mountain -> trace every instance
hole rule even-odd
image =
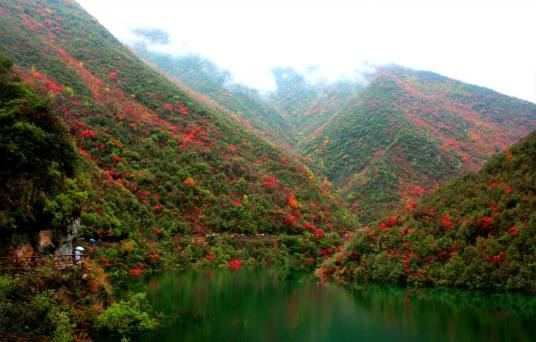
[[[133,49],[136,54],[184,88],[190,90],[192,95],[207,105],[211,105],[223,113],[234,119],[247,129],[273,143],[286,148],[294,144],[294,134],[287,134],[291,130],[287,122],[261,95],[257,90],[238,84],[232,83],[230,73],[221,69],[213,63],[199,56],[194,55],[178,56],[172,56],[168,54],[155,52],[148,49],[145,44],[139,44],[133,45]]]
[[[312,81],[310,72],[301,73],[291,68],[274,68],[273,73],[278,89],[267,97],[256,98],[256,104],[246,109],[248,122],[255,122],[256,131],[266,131],[265,137],[275,144],[292,145],[316,174],[327,179],[363,222],[371,222],[394,208],[411,205],[424,194],[429,192],[443,182],[470,170],[476,170],[493,154],[506,148],[536,127],[536,105],[497,93],[491,90],[457,81],[431,72],[417,71],[391,64],[342,82]],[[233,103],[243,102],[237,92],[229,92],[224,85],[228,72],[220,70],[214,65],[198,57],[171,57],[137,48],[136,51],[149,61],[211,99],[226,99],[218,103],[229,108],[237,108]],[[270,115],[262,114],[260,103],[270,109]],[[277,123],[269,122],[267,118],[277,118]]]
[[[324,263],[317,272],[318,276],[331,277],[338,281],[355,283],[376,282],[418,286],[445,286],[474,289],[536,291],[536,131],[507,150],[488,161],[480,172],[466,174],[423,198],[415,207],[402,212],[397,212],[372,225],[360,229],[342,251]]]
[[[506,148],[536,128],[536,104],[503,95],[491,90],[447,78],[431,72],[418,71],[396,66],[388,66],[378,69],[370,78],[364,88],[328,109],[329,114],[321,114],[326,118],[316,126],[313,134],[299,143],[298,148],[313,168],[317,167],[334,185],[339,192],[353,207],[363,221],[369,222],[379,217],[387,210],[404,205],[411,205],[415,200],[441,183],[468,170],[476,170],[493,154]]]
[[[144,63],[73,1],[10,1],[1,2],[0,49],[15,63],[14,74],[47,98],[49,110],[63,122],[76,146],[89,187],[86,191],[87,202],[80,207],[81,227],[79,238],[95,238],[121,245],[95,249],[95,255],[130,265],[163,263],[172,268],[198,261],[222,264],[233,258],[257,262],[275,262],[274,253],[281,250],[280,259],[296,258],[311,265],[319,255],[319,246],[337,243],[338,233],[353,227],[353,219],[337,197],[299,160],[283,152],[233,120],[217,108],[199,100]],[[15,232],[23,227],[21,223],[11,228],[1,227],[5,241],[17,241]],[[255,234],[266,234],[255,250],[243,247],[256,243]],[[228,234],[244,234],[245,243],[236,244]],[[213,233],[222,234],[222,238],[208,241],[206,236]],[[46,228],[37,222],[32,228],[36,234]],[[277,240],[284,234],[286,241]]]
[[[323,261],[317,275],[345,282],[379,281],[396,284],[463,287],[477,289],[535,291],[536,133],[489,161],[480,173],[471,173],[439,189],[437,184],[479,166],[495,151],[504,148],[535,127],[535,105],[433,74],[393,66],[382,68],[365,81],[313,82],[290,69],[275,69],[279,89],[269,98],[249,88],[230,84],[225,72],[198,57],[174,58],[137,51],[157,69],[142,61],[72,0],[5,0],[0,3],[0,268],[0,340],[57,340],[126,339],[163,324],[204,323],[200,315],[161,316],[153,312],[142,294],[131,294],[125,287],[125,297],[118,301],[110,282],[111,276],[140,276],[146,270],[159,270],[276,265],[287,274],[314,269]],[[349,201],[365,222],[371,222],[383,212],[408,200],[408,206],[356,232],[346,246],[342,245],[360,225],[344,201]],[[75,244],[85,248],[84,260],[71,256]],[[139,31],[157,41],[167,41],[158,31]],[[433,188],[438,189],[418,203],[411,201]]]
[[[282,67],[271,70],[277,86],[276,91],[271,94],[268,101],[273,107],[278,109],[293,129],[300,145],[304,145],[312,137],[333,117],[338,115],[340,110],[342,110],[363,87],[362,83],[355,80],[342,80],[333,82],[323,81],[311,81],[309,73],[303,74],[290,67]]]

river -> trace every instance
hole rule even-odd
[[[164,314],[163,323],[159,330],[137,337],[141,341],[384,341],[536,341],[536,297],[513,294],[491,294],[452,290],[412,290],[389,287],[369,286],[359,289],[349,289],[329,283],[322,283],[310,276],[302,275],[289,278],[274,270],[242,270],[237,271],[223,270],[189,271],[184,272],[151,274],[141,278],[131,278],[122,285],[122,293],[133,292],[146,292],[149,301],[155,309]]]

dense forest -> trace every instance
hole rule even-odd
[[[444,286],[460,288],[496,290],[518,290],[534,292],[536,288],[535,248],[536,238],[536,133],[533,133],[511,148],[488,161],[480,172],[468,174],[458,178],[423,198],[417,205],[402,212],[397,212],[357,231],[351,241],[346,244],[343,250],[324,263],[317,273],[320,277],[331,277],[338,281],[355,283],[376,282],[420,286]]]
[[[51,111],[63,120],[76,144],[91,185],[87,203],[81,210],[81,237],[98,239],[128,245],[129,264],[164,262],[174,267],[199,260],[206,262],[205,256],[215,254],[214,263],[219,264],[238,257],[249,262],[263,263],[267,260],[274,261],[273,248],[281,234],[287,234],[289,239],[307,240],[296,254],[306,264],[320,256],[318,247],[338,242],[340,232],[347,230],[355,220],[331,191],[298,158],[278,150],[214,108],[198,101],[144,64],[74,3],[27,1],[8,1],[1,6],[9,19],[2,21],[1,49],[15,62],[17,75],[48,98]],[[264,256],[255,248],[255,256],[247,254],[251,250],[227,244],[226,233],[246,234],[269,234],[260,242],[270,254]],[[121,258],[116,247],[98,251],[107,261]],[[204,237],[208,232],[225,234],[209,244]],[[190,246],[190,238],[194,236],[201,244]],[[157,248],[150,247],[153,241],[161,241]],[[180,258],[173,250],[181,250]]]
[[[27,257],[48,255],[65,247],[71,254],[72,243],[84,245],[91,259],[82,270],[67,272],[41,270],[28,278],[4,275],[0,278],[2,302],[0,318],[2,338],[27,337],[70,334],[73,326],[126,333],[121,326],[125,317],[139,317],[126,325],[129,333],[155,325],[142,313],[143,301],[137,296],[129,302],[112,304],[108,276],[126,273],[137,276],[151,269],[179,269],[197,266],[239,268],[244,265],[271,265],[312,270],[325,253],[340,243],[342,234],[352,228],[357,221],[327,185],[321,182],[299,158],[278,149],[243,125],[229,118],[213,105],[201,101],[142,62],[73,1],[5,1],[0,4],[0,49],[7,58],[2,57],[2,137],[0,153],[7,163],[2,166],[1,242],[1,256]],[[42,303],[39,310],[24,310],[24,315],[17,310],[31,307]]]
[[[142,44],[127,48],[73,0],[4,0],[0,4],[0,259],[14,261],[15,271],[0,273],[0,339],[83,341],[105,336],[125,337],[156,328],[162,321],[147,303],[144,293],[118,298],[114,283],[126,275],[134,279],[160,270],[265,268],[273,265],[289,276],[305,272],[345,284],[388,283],[400,286],[439,287],[535,292],[536,164],[536,105],[433,73],[390,65],[345,81],[313,81],[293,68],[281,67],[272,71],[278,89],[268,94],[232,82],[228,72],[197,55],[176,57],[152,51]],[[86,259],[77,267],[56,267],[57,255],[72,254],[75,244],[85,250]],[[159,33],[137,30],[137,34],[165,41]]]
[[[326,174],[339,188],[340,194],[350,202],[363,221],[368,222],[378,218],[388,209],[410,205],[423,194],[432,190],[441,183],[470,170],[475,171],[492,155],[504,149],[536,128],[536,107],[531,103],[502,95],[490,90],[449,79],[434,73],[416,71],[396,66],[377,69],[369,84],[355,101],[319,131],[317,136],[302,147],[304,155],[310,157],[322,166]]]
[[[284,148],[290,147],[295,142],[293,134],[288,134],[291,130],[287,122],[278,110],[265,101],[263,96],[256,90],[240,84],[232,83],[230,73],[220,68],[213,63],[199,56],[189,55],[182,57],[174,57],[167,54],[150,51],[145,44],[137,44],[133,46],[135,53],[150,64],[162,71],[186,91],[201,101],[216,108],[242,125],[247,129],[253,131],[259,136],[263,137],[268,141]]]
[[[11,73],[12,61],[0,55],[0,115],[1,120],[0,135],[0,155],[5,165],[0,171],[0,219],[0,231],[3,237],[1,244],[3,250],[8,250],[13,241],[9,238],[13,235],[21,235],[23,241],[31,239],[36,231],[43,227],[52,227],[64,232],[73,218],[79,215],[87,193],[80,190],[83,186],[81,178],[76,175],[78,167],[78,153],[64,126],[58,117],[50,112],[46,102],[30,87],[14,77]]]
[[[468,171],[475,171],[494,154],[504,149],[536,128],[536,105],[500,94],[488,89],[467,84],[430,72],[417,71],[392,65],[342,81],[312,81],[307,73],[301,73],[291,68],[277,68],[272,70],[277,86],[277,90],[268,96],[256,97],[255,105],[249,108],[248,121],[261,131],[264,126],[279,127],[287,138],[281,139],[272,133],[265,135],[275,144],[293,153],[298,153],[316,174],[326,179],[362,222],[371,222],[394,209],[410,205],[440,184]],[[241,97],[232,96],[234,86],[227,73],[208,61],[196,56],[175,57],[138,48],[137,52],[167,75],[193,87],[199,92],[229,109],[223,113],[240,111],[227,99],[232,98],[236,101]],[[275,124],[274,119],[279,123],[283,117],[286,127]],[[195,70],[195,76],[185,70]]]

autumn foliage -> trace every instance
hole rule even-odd
[[[141,263],[155,269],[164,264],[179,267],[206,261],[206,251],[192,251],[190,237],[195,235],[195,247],[204,246],[199,237],[212,234],[243,234],[235,241],[211,241],[213,245],[223,244],[229,248],[213,255],[214,264],[220,265],[239,257],[236,251],[244,249],[249,263],[264,263],[275,255],[305,267],[313,267],[320,255],[319,248],[338,244],[340,227],[351,227],[355,217],[347,213],[337,195],[304,166],[302,160],[268,140],[274,136],[290,138],[289,133],[275,133],[278,127],[289,128],[277,111],[270,109],[259,95],[245,88],[229,91],[219,83],[212,89],[223,97],[214,98],[199,92],[199,85],[190,88],[163,76],[136,57],[76,3],[24,0],[1,2],[0,9],[4,14],[0,23],[0,48],[14,58],[16,77],[49,101],[45,104],[65,129],[80,167],[88,201],[82,206],[76,201],[63,201],[78,206],[65,210],[81,218],[81,239],[100,239],[108,246],[98,256],[110,261],[110,271],[139,273]],[[242,246],[239,239],[252,237],[272,243],[260,253],[246,254],[257,247]],[[113,253],[111,246],[120,246],[119,251],[125,254],[124,265],[115,264],[121,258]],[[302,229],[305,221],[314,222],[315,230]],[[53,208],[65,198],[47,204]],[[289,244],[279,243],[277,239],[283,236]],[[264,119],[254,118],[262,112]],[[271,133],[260,131],[270,127]],[[307,251],[300,255],[295,250]]]
[[[536,133],[533,133],[509,150],[492,158],[479,173],[473,173],[459,178],[429,195],[419,202],[412,211],[397,218],[389,217],[379,222],[376,229],[360,229],[346,245],[343,252],[349,255],[353,253],[355,257],[332,258],[323,264],[318,274],[334,278],[339,281],[360,283],[369,281],[420,286],[446,286],[476,289],[536,291],[536,273],[528,265],[535,262],[536,254],[531,252],[536,241],[535,219],[536,205],[535,187],[536,171]]]
[[[237,270],[241,268],[242,264],[242,262],[241,261],[237,259],[233,259],[228,262],[228,268],[232,270]]]

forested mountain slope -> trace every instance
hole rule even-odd
[[[231,83],[229,72],[222,70],[210,61],[194,55],[180,56],[173,56],[148,50],[144,44],[138,44],[133,47],[136,54],[174,80],[194,91],[198,99],[208,105],[212,104],[219,110],[242,124],[245,128],[255,132],[255,134],[263,136],[268,140],[280,146],[287,147],[295,142],[294,136],[289,125],[276,109],[271,106],[256,90],[236,83]]]
[[[307,73],[303,74],[291,68],[277,68],[272,71],[278,88],[267,98],[256,98],[270,109],[270,115],[264,115],[258,102],[245,110],[249,122],[255,122],[256,131],[266,131],[266,137],[276,144],[288,144],[289,139],[296,143],[297,150],[319,176],[326,177],[364,222],[370,222],[393,208],[409,205],[441,183],[468,170],[476,170],[493,154],[509,146],[536,127],[536,105],[482,88],[447,78],[431,72],[416,71],[398,66],[386,66],[351,80],[332,82],[314,82]],[[187,81],[188,85],[211,98],[225,99],[228,107],[241,102],[239,94],[227,91],[223,85],[226,73],[207,61],[196,57],[173,58],[146,52],[144,56],[170,74]],[[277,123],[273,122],[267,125],[267,118],[277,118]],[[284,120],[286,125],[278,124]]]
[[[362,90],[364,84],[355,80],[342,80],[333,82],[314,80],[310,80],[310,75],[303,74],[290,67],[279,67],[272,71],[277,87],[268,99],[268,103],[279,110],[292,128],[300,146],[304,145],[320,132],[328,121],[338,116],[345,107],[353,101],[354,96]]]
[[[511,148],[488,161],[479,173],[472,173],[459,178],[428,195],[413,208],[400,212],[396,212],[380,221],[359,230],[341,252],[325,263],[317,273],[319,276],[332,277],[339,281],[361,283],[369,281],[402,285],[406,284],[420,286],[444,286],[477,289],[536,291],[536,131]]]
[[[298,237],[312,238],[311,247],[326,242],[330,231],[336,241],[337,232],[352,228],[352,218],[338,200],[303,164],[270,145],[221,113],[198,102],[136,57],[73,1],[17,1],[11,0],[0,3],[0,49],[15,63],[15,72],[25,82],[47,96],[51,112],[63,120],[76,144],[90,178],[91,188],[88,203],[81,211],[83,236],[96,237],[111,241],[130,241],[123,252],[127,254],[145,241],[169,241],[166,252],[183,251],[192,260],[211,253],[207,244],[198,244],[195,252],[173,244],[169,238],[214,232],[288,234]],[[143,261],[156,254],[145,255],[142,248],[139,253],[132,252],[131,259]],[[300,258],[317,257],[314,247],[310,255],[301,252]]]
[[[493,154],[507,147],[536,128],[536,105],[483,88],[450,79],[431,72],[422,72],[395,66],[378,69],[366,87],[328,119],[328,123],[315,130],[315,136],[299,146],[304,156],[311,159],[322,171],[365,221],[369,221],[385,210],[397,206],[411,204],[415,199],[444,181],[468,170],[476,170]]]

